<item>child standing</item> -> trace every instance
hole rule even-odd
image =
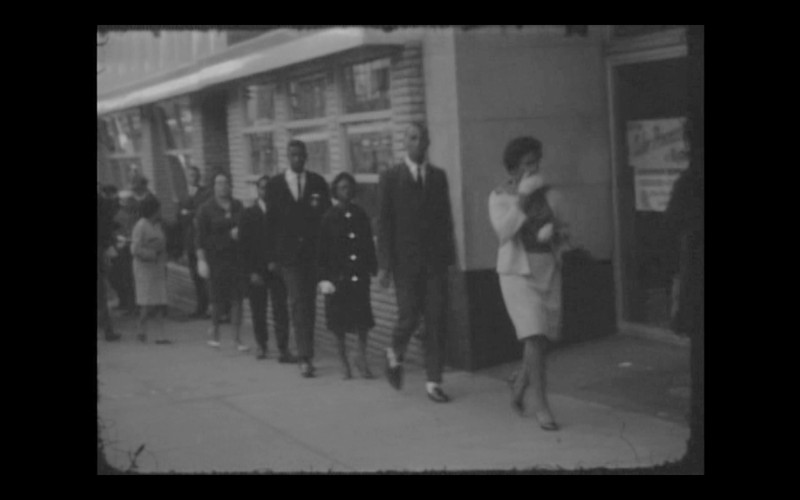
[[[377,275],[377,262],[370,221],[364,210],[353,202],[357,185],[354,177],[347,173],[341,173],[332,182],[331,191],[338,203],[327,212],[322,221],[318,254],[319,280],[319,290],[325,295],[327,327],[336,335],[344,378],[349,379],[353,377],[347,355],[345,336],[347,332],[356,332],[359,340],[359,352],[355,360],[356,367],[364,378],[373,378],[367,359],[367,338],[369,330],[375,325],[370,298],[370,277]]]

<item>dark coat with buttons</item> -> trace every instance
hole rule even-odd
[[[331,281],[336,288],[336,292],[326,297],[326,307],[327,325],[330,330],[342,332],[373,328],[374,322],[370,299],[370,289],[371,277],[377,274],[377,257],[369,218],[362,208],[352,203],[345,206],[341,205],[334,206],[327,212],[322,221],[318,246],[318,281]]]

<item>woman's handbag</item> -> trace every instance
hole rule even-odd
[[[543,187],[527,196],[523,208],[528,218],[521,228],[518,233],[521,242],[526,252],[533,253],[548,253],[552,251],[552,246],[551,242],[540,242],[538,238],[539,231],[547,224],[555,221],[554,214],[547,201],[546,194],[549,187]]]

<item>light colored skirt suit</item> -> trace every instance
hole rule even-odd
[[[560,337],[561,309],[561,263],[558,253],[530,253],[526,252],[517,234],[528,217],[518,208],[519,195],[506,184],[492,192],[489,199],[489,212],[492,225],[499,239],[497,269],[503,299],[519,340],[538,335],[543,335],[556,342]],[[560,196],[555,189],[550,189],[547,194],[547,201],[559,220]]]
[[[144,306],[167,305],[167,268],[166,239],[161,224],[154,224],[145,218],[141,218],[134,227],[132,234],[133,271],[135,283],[137,305]]]

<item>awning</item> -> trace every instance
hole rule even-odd
[[[119,89],[98,97],[97,106],[98,115],[133,107],[197,91],[210,86],[353,49],[371,46],[388,46],[399,45],[393,37],[375,29],[359,28],[334,28],[317,32],[305,33],[301,32],[287,36],[286,30],[280,30],[232,47],[221,53],[215,54],[195,63],[141,81],[123,89]]]

